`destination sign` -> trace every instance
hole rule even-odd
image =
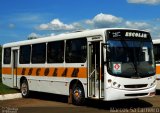
[[[142,39],[146,40],[147,39],[151,39],[150,34],[147,32],[140,31],[136,30],[108,30],[107,33],[109,35],[107,35],[109,39]]]
[[[125,37],[136,37],[143,38],[147,38],[147,33],[143,33],[135,32],[126,32],[125,35]]]

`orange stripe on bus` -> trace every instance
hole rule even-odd
[[[2,74],[12,74],[12,69],[7,67],[3,68],[2,69]]]
[[[36,67],[38,68],[17,68],[17,72],[14,68],[14,74],[18,73],[16,74],[19,75],[23,75],[27,76],[25,75],[32,76],[45,76],[54,77],[52,76],[59,77],[71,77],[86,78],[87,76],[87,68],[66,68],[62,67],[56,68],[40,68]],[[12,74],[12,68],[2,68],[3,72],[2,70],[2,74]]]
[[[160,66],[156,66],[156,74],[160,74]]]

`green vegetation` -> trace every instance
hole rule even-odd
[[[7,87],[6,85],[2,84],[2,78],[0,76],[0,96],[1,94],[5,94],[18,93],[19,91],[18,90]]]

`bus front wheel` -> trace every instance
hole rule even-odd
[[[82,105],[84,103],[85,97],[84,91],[83,87],[79,84],[75,84],[72,89],[72,100],[73,104],[78,105]]]
[[[21,91],[22,97],[27,98],[29,95],[29,89],[27,80],[23,80],[21,84]]]

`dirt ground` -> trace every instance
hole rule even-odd
[[[59,95],[48,94],[44,93],[32,92],[30,97],[29,98],[17,99],[10,100],[0,101],[0,113],[76,113],[104,113],[123,112],[121,113],[128,112],[137,112],[141,113],[148,112],[148,113],[155,112],[160,112],[160,91],[158,91],[156,96],[148,98],[144,98],[127,100],[123,100],[108,102],[93,100],[91,100],[87,99],[83,106],[77,106],[70,104],[67,103],[67,101],[68,97]]]

